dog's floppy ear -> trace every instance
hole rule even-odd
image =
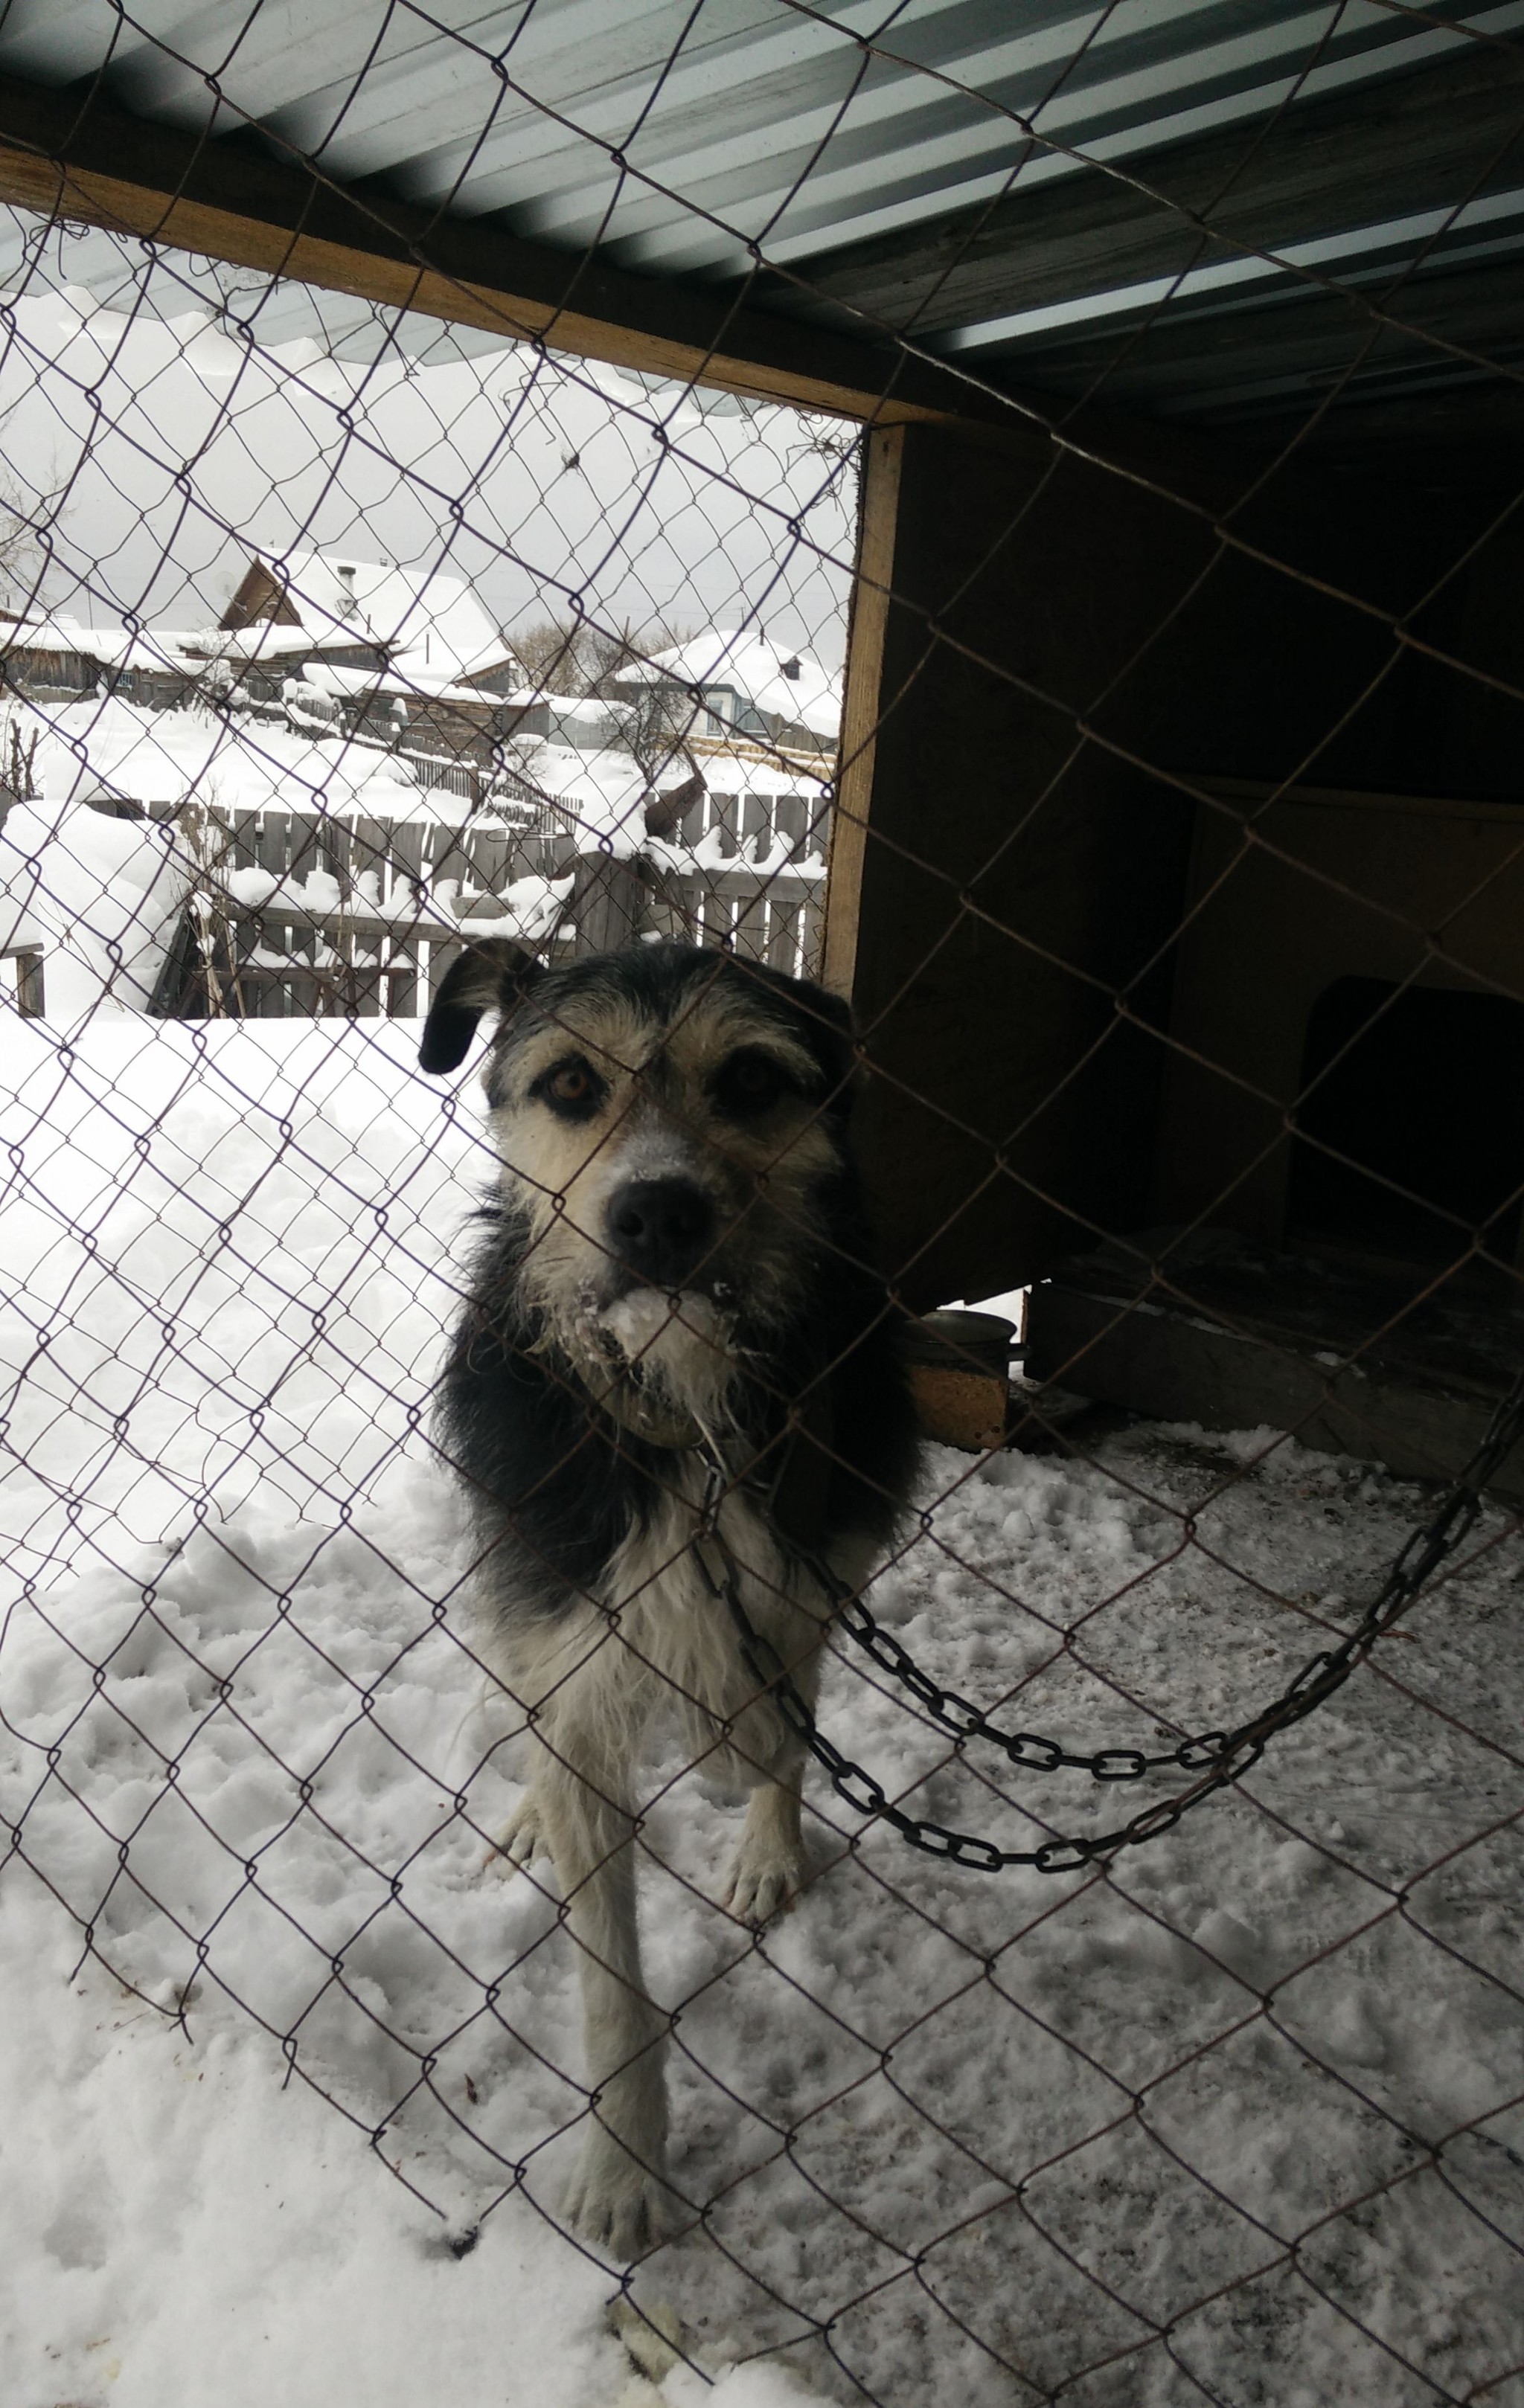
[[[850,1006],[839,996],[812,982],[797,982],[812,1028],[812,1043],[830,1083],[829,1110],[843,1116],[851,1111],[855,1096],[855,1024]]]
[[[809,979],[797,978],[773,967],[732,958],[734,973],[784,1001],[802,1027],[807,1044],[818,1063],[827,1086],[827,1110],[842,1118],[850,1111],[854,1099],[856,1061],[856,1026],[850,1006],[833,992]]]
[[[855,1064],[855,1023],[849,1004],[816,982],[769,969],[760,973],[768,984],[787,996],[806,1026],[810,1045],[829,1085],[828,1109],[841,1115],[849,1111],[854,1101]]]
[[[454,1070],[466,1057],[482,1012],[492,1010],[507,1014],[541,972],[542,967],[525,948],[506,939],[488,939],[467,945],[451,963],[428,1011],[420,1045],[419,1061],[424,1072],[437,1075]]]

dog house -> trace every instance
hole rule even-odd
[[[1358,447],[1269,466],[1237,545],[1220,539],[1212,479],[1229,473],[1218,447],[1162,433],[1152,474],[1124,487],[1089,459],[1013,458],[922,427],[875,438],[899,487],[853,987],[881,1076],[869,1122],[910,1299],[919,1306],[1031,1283],[1028,1373],[1132,1410],[1230,1426],[1284,1426],[1417,1473],[1445,1469],[1470,1451],[1524,1343],[1513,1303],[1524,1175],[1524,868],[1518,805],[1524,635],[1515,596],[1524,567],[1501,456],[1377,437],[1377,412]],[[1471,536],[1470,556],[1445,586],[1445,635],[1393,637]],[[1164,462],[1202,498],[1200,516],[1160,503]],[[981,514],[993,507],[1013,530],[997,562],[983,557]],[[962,788],[944,800],[949,727]]]
[[[910,1312],[1032,1285],[1028,1373],[1124,1408],[1300,1428],[1428,1472],[1448,1469],[1524,1350],[1513,1319],[1524,1174],[1524,514],[1516,508],[1524,380],[1524,55],[1505,29],[1441,11],[1361,10],[1313,28],[1290,7],[1105,13],[1057,101],[1045,33],[971,4],[919,10],[876,46],[826,12],[730,12],[670,63],[666,19],[616,2],[606,13],[616,51],[560,55],[554,112],[527,104],[508,64],[473,97],[448,77],[455,167],[437,193],[414,158],[438,112],[425,20],[385,36],[366,102],[315,160],[287,131],[323,121],[301,43],[200,60],[190,32],[158,80],[83,34],[12,48],[0,89],[0,194],[16,204],[630,368],[825,411],[865,429],[864,499],[823,972],[856,1007],[868,1075],[862,1135],[897,1291]],[[833,181],[810,187],[812,111],[854,108],[867,94]],[[632,151],[620,150],[606,75],[641,91],[642,61],[662,75]],[[526,108],[536,139],[509,151]]]
[[[1305,1240],[1444,1265],[1477,1231],[1493,1255],[1517,1260],[1524,1175],[1524,865],[1518,857],[1517,810],[1507,804],[1308,788],[1275,796],[1237,787],[1223,796],[1250,809],[1264,842],[1244,852],[1233,823],[1206,812],[1198,824],[1186,888],[1187,926],[1178,947],[1171,1029],[1177,1042],[1161,1096],[1157,1217],[1185,1226],[1203,1215],[1271,1246]],[[1442,953],[1426,941],[1430,928],[1445,932]]]

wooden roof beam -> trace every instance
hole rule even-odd
[[[0,75],[0,198],[37,215],[100,228],[457,323],[653,374],[878,424],[952,418],[963,408],[966,385],[927,363],[755,308],[744,288],[693,285],[635,276],[587,254],[525,238],[491,220],[459,218],[400,202],[374,185],[336,185],[295,152],[280,158],[258,133],[210,136],[131,114],[116,106],[96,82],[54,89]]]

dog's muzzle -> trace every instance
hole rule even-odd
[[[693,1277],[714,1247],[717,1218],[712,1198],[691,1179],[669,1177],[626,1182],[611,1196],[605,1212],[605,1239],[611,1254],[641,1283],[671,1293],[692,1284]]]

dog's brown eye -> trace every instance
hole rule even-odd
[[[595,1110],[603,1093],[603,1082],[588,1063],[581,1057],[572,1057],[554,1066],[537,1082],[532,1092],[550,1103],[553,1108],[569,1114],[585,1114]]]

